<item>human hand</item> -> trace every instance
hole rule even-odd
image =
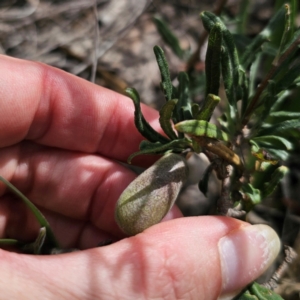
[[[142,138],[135,128],[133,120],[133,105],[129,99],[59,70],[37,63],[0,56],[0,148],[0,175],[11,182],[42,210],[62,247],[86,249],[82,251],[52,256],[32,256],[0,250],[1,299],[202,299],[217,299],[219,295],[231,294],[241,289],[262,273],[276,257],[280,246],[279,239],[268,226],[253,226],[235,219],[211,216],[173,219],[182,216],[176,206],[166,218],[172,220],[155,225],[137,236],[126,238],[114,221],[114,206],[122,191],[135,178],[135,174],[115,161],[126,161],[127,157],[136,150]],[[31,241],[37,236],[38,225],[23,203],[6,192],[5,186],[0,184],[0,238],[13,238]],[[143,113],[153,126],[157,127],[158,112],[144,106]],[[95,248],[97,244],[108,239],[116,241],[113,245]],[[152,162],[143,157],[135,160],[147,166]]]

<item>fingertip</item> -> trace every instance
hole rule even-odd
[[[163,248],[172,246],[177,255],[181,252],[180,259],[186,262],[181,268],[192,271],[197,281],[193,283],[198,287],[199,294],[203,294],[203,299],[217,299],[219,295],[221,299],[231,299],[239,293],[242,289],[264,273],[264,272],[273,262],[276,258],[280,250],[280,241],[275,231],[267,225],[253,225],[234,219],[223,217],[195,217],[191,218],[184,218],[173,220],[156,225],[146,230],[143,234],[148,234],[147,239],[150,244],[151,239],[155,243]],[[182,281],[188,281],[188,278],[182,278]],[[218,291],[217,295],[211,292],[212,291]],[[211,291],[207,292],[207,288]]]
[[[280,250],[281,244],[278,236],[273,229],[266,225],[252,225],[254,226],[241,227],[237,230],[232,232],[220,239],[218,244],[220,253],[221,265],[223,281],[222,288],[222,293],[226,298],[226,295],[235,295],[243,288],[262,274],[275,260]]]

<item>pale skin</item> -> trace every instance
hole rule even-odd
[[[2,299],[83,299],[217,299],[222,289],[222,281],[218,241],[231,232],[250,225],[234,219],[218,217],[202,217],[184,218],[175,206],[167,217],[168,221],[154,226],[134,237],[126,238],[114,221],[114,206],[120,194],[136,175],[116,161],[125,162],[129,155],[137,150],[142,137],[135,128],[133,121],[134,108],[130,99],[54,68],[38,63],[0,56],[0,174],[16,186],[41,209],[49,221],[58,240],[63,247],[75,247],[84,250],[67,254],[46,256],[33,256],[0,250],[0,290]],[[0,184],[0,238],[12,238],[34,240],[38,231],[38,224],[18,199],[12,197],[6,193],[5,185]],[[143,112],[146,118],[157,129],[158,112],[143,105]],[[134,164],[150,165],[156,158],[134,158]],[[254,278],[235,282],[235,288],[240,289]],[[95,245],[108,239],[115,241],[112,245],[101,247]]]

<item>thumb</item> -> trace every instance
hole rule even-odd
[[[280,248],[280,243],[276,234],[270,227],[263,225],[252,226],[241,221],[229,218],[208,216],[176,219],[155,225],[139,235],[119,241],[113,245],[65,254],[49,256],[31,256],[1,251],[0,256],[1,261],[0,268],[0,289],[4,299],[17,299],[21,294],[23,299],[157,299],[216,299],[221,295],[232,296],[264,272],[276,257]]]

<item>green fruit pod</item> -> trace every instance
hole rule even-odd
[[[185,158],[177,154],[170,153],[164,156],[130,183],[120,196],[116,205],[115,216],[116,221],[121,229],[128,235],[134,235],[143,231],[153,225],[159,223],[172,207],[182,187],[188,176],[188,167]]]

